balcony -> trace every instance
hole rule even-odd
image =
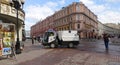
[[[0,3],[0,19],[1,19],[5,20],[10,21],[6,23],[13,22],[11,23],[16,23],[16,10],[13,6],[12,8],[9,4],[4,3]],[[22,23],[25,19],[25,14],[23,10],[22,9],[18,11],[18,15],[19,23]]]

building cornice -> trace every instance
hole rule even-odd
[[[16,9],[15,8],[10,6],[10,5],[2,3],[0,3],[0,16],[2,14],[3,15],[12,16],[10,17],[15,17],[16,19]],[[18,16],[20,20],[24,21],[25,19],[25,13],[21,8],[18,13]]]

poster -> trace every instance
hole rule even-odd
[[[15,30],[14,26],[15,28],[14,24],[5,23],[1,23],[3,24],[0,24],[0,56],[4,55],[8,55],[11,54],[12,50],[11,49],[11,44],[12,46],[11,42],[12,43],[15,41],[14,36],[14,31],[15,33],[14,28]]]
[[[11,54],[11,48],[9,47],[5,48],[3,48],[2,53],[2,55],[7,55]]]
[[[11,54],[11,38],[6,36],[7,37],[3,37],[3,44],[2,55],[6,55]]]
[[[9,37],[4,37],[3,40],[3,47],[6,48],[7,47],[11,47],[11,38]]]
[[[0,23],[0,56],[2,56],[2,51],[3,47],[2,38],[2,23]]]
[[[0,39],[0,56],[2,56],[2,50],[3,48],[2,39]]]

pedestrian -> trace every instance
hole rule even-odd
[[[118,37],[119,39],[120,37],[120,33]]]
[[[38,36],[37,39],[40,44],[40,36]]]
[[[34,38],[32,36],[32,44],[34,44]]]
[[[110,49],[109,48],[108,46],[109,42],[109,35],[107,34],[103,34],[103,37],[106,50]]]

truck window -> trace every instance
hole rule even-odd
[[[54,36],[54,33],[52,32],[50,32],[50,36]]]

